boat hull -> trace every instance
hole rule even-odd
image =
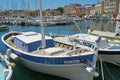
[[[45,58],[46,60],[46,63],[44,61],[44,56],[43,59],[32,56],[27,55],[23,55],[23,54],[17,51],[13,50],[13,52],[19,56],[19,59],[20,63],[21,63],[28,68],[35,71],[44,73],[53,75],[62,77],[73,80],[93,80],[93,75],[86,71],[85,69],[87,66],[86,64],[82,64],[78,62],[75,61],[75,59],[76,58],[77,61],[79,59],[77,58],[82,59],[83,57],[82,58],[81,57],[74,57],[68,58],[70,57],[63,58],[59,59],[61,58],[54,59],[48,58],[50,60],[47,60],[47,57]],[[65,61],[72,61],[71,59],[73,59],[73,61],[74,62],[70,62],[72,64],[67,63],[69,64],[66,63],[62,63]],[[91,58],[89,57],[93,57],[93,55],[89,55],[88,57]],[[47,62],[47,61],[51,61],[49,62]],[[53,61],[56,60],[55,62]],[[28,57],[25,57],[26,56]]]
[[[120,51],[109,51],[99,50],[98,52],[98,56],[101,57],[99,58],[106,62],[112,63],[116,63],[120,64]]]
[[[23,65],[30,69],[35,71],[44,73],[53,75],[62,77],[73,80],[93,80],[93,76],[91,75],[86,71],[81,68],[81,67],[85,67],[84,66],[76,65],[50,65],[38,63],[32,62],[25,59],[21,58],[21,60],[20,60]]]
[[[18,59],[17,59],[21,64],[34,71],[40,72],[43,73],[57,76],[67,78],[65,79],[78,80],[93,80],[93,75],[91,74],[85,69],[87,66],[86,64],[77,63],[75,62],[76,63],[75,65],[73,60],[73,63],[69,64],[64,64],[60,62],[64,62],[62,61],[60,61],[56,59],[57,62],[53,63],[55,62],[51,63],[53,62],[47,62],[47,61],[46,59],[46,63],[45,65],[44,60],[40,59],[38,61],[38,58],[34,56],[24,55],[24,54],[17,51],[13,49],[12,48],[12,52],[20,58]],[[94,55],[89,55],[89,59],[91,56],[91,60],[93,56],[94,58]],[[50,61],[54,60],[52,59],[48,60]],[[79,57],[77,57],[80,59],[83,59]],[[74,59],[73,57],[72,59]]]

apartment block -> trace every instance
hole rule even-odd
[[[80,14],[80,9],[81,5],[79,4],[72,4],[64,6],[64,14],[70,16],[79,16]]]
[[[104,0],[104,12],[108,14],[118,13],[119,11],[119,4],[120,0]]]
[[[90,14],[91,6],[90,4],[85,4],[86,11],[86,15],[89,15]]]
[[[120,13],[120,1],[119,4],[119,9],[118,13]]]
[[[104,14],[104,2],[99,2],[95,4],[95,12],[99,14]]]
[[[84,15],[86,14],[86,7],[85,6],[81,6],[80,9],[80,13]]]
[[[92,6],[90,10],[90,14],[93,15],[96,13],[95,8],[95,6]]]

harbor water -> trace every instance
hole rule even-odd
[[[45,26],[45,34],[49,36],[51,34],[59,34],[68,35],[80,33],[87,33],[87,28],[90,27],[92,29],[96,29],[103,30],[108,31],[106,30],[114,32],[115,28],[115,23],[117,22],[103,21],[91,21],[83,20],[85,21],[81,21],[76,24],[79,26],[73,25],[66,25],[62,26],[64,25],[50,26]],[[15,68],[13,68],[13,75],[11,80],[68,80],[66,79],[55,76],[41,73],[33,71],[25,67],[18,62],[12,61],[13,62],[16,64]],[[97,62],[97,66],[96,70],[99,72],[100,76],[96,78],[93,79],[95,80],[120,80],[120,66],[115,65],[108,63],[103,62],[103,68],[104,74],[103,74],[104,76],[102,76],[101,67],[100,62]],[[4,34],[10,31],[31,31],[40,32],[40,27],[38,26],[25,26],[13,25],[9,25],[9,30],[0,31],[0,37]],[[6,54],[6,48],[0,39],[0,51],[2,54]],[[102,78],[104,77],[104,79]]]

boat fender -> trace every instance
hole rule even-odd
[[[12,52],[12,49],[8,48],[10,49],[7,49],[6,54],[8,57],[9,57]]]
[[[99,76],[98,72],[96,72],[94,68],[90,67],[86,67],[86,70],[95,77],[98,77]]]
[[[11,61],[10,66],[12,66],[12,68],[15,68],[15,63],[12,63]]]
[[[97,40],[94,42],[99,43],[101,40],[101,36],[99,36]]]
[[[12,58],[12,59],[17,61],[19,58],[16,54],[12,53],[10,54],[10,58]]]
[[[4,80],[10,80],[12,75],[12,70],[8,69],[5,69],[3,72],[6,77],[6,79]]]
[[[91,72],[93,69],[94,68],[88,67],[85,69],[89,72]]]

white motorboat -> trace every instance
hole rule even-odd
[[[98,48],[98,55],[99,59],[103,59],[101,60],[111,63],[120,63],[120,57],[119,59],[120,55],[120,42],[112,41],[105,38],[99,37],[100,36],[95,36],[87,34],[77,34],[72,36],[79,36],[75,39],[79,42],[78,44],[82,42],[84,44],[82,45],[90,46],[91,47],[94,42]]]

